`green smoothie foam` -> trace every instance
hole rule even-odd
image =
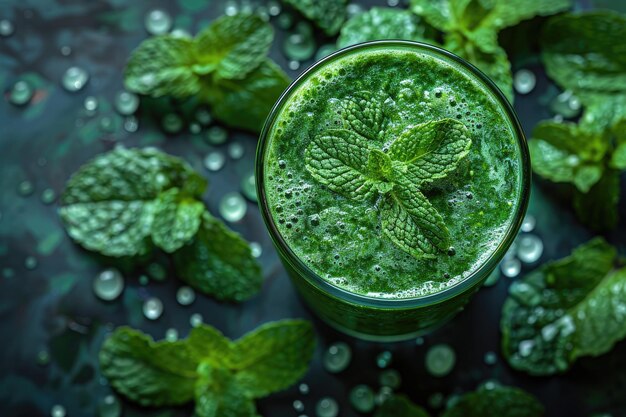
[[[511,121],[489,88],[466,69],[442,56],[397,46],[367,49],[344,55],[312,72],[290,93],[269,131],[269,141],[265,157],[263,185],[273,221],[286,244],[303,263],[328,282],[351,292],[378,298],[399,299],[419,297],[439,292],[462,281],[480,267],[501,242],[515,215],[521,192],[520,150]],[[343,126],[339,108],[341,101],[359,92],[366,92],[382,102],[386,147],[402,132],[413,125],[444,119],[452,119],[462,123],[469,131],[471,146],[467,155],[450,174],[420,189],[440,214],[449,231],[451,247],[430,258],[417,258],[398,247],[381,230],[380,199],[375,196],[361,201],[346,198],[318,182],[305,167],[305,152],[315,136],[326,130]]]

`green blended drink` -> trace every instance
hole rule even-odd
[[[527,205],[529,190],[529,160],[525,139],[510,104],[484,75],[458,57],[434,47],[413,42],[379,41],[344,49],[314,65],[286,90],[266,122],[257,157],[257,184],[262,212],[281,258],[304,299],[321,318],[346,333],[372,340],[398,340],[421,334],[445,322],[457,313],[495,268],[516,235]]]

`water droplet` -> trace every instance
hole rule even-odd
[[[237,4],[234,0],[228,0],[225,5],[225,14],[228,16],[233,16],[237,14],[239,12]]]
[[[3,20],[0,20],[0,36],[4,37],[8,37],[14,33],[14,27],[13,23],[9,20],[5,19],[1,19]]]
[[[393,359],[392,353],[388,351],[384,351],[377,355],[376,359],[376,363],[379,368],[384,368],[388,367],[391,363]]]
[[[139,98],[136,94],[126,91],[121,91],[116,94],[114,104],[116,111],[120,114],[126,116],[134,114],[137,109],[139,105]]]
[[[173,342],[178,340],[178,331],[174,328],[169,328],[168,330],[167,328],[165,335],[165,339],[168,341]]]
[[[251,253],[253,257],[258,258],[261,256],[262,252],[262,247],[260,243],[256,242],[250,242]]]
[[[500,268],[503,275],[509,278],[513,278],[519,275],[521,271],[521,263],[519,259],[514,257],[512,258],[504,259],[500,264]]]
[[[256,189],[255,176],[253,172],[252,172],[242,178],[240,186],[243,194],[248,199],[253,202],[257,202],[257,196]]]
[[[387,3],[389,7],[395,7],[399,5],[399,0],[387,0]]]
[[[40,198],[41,198],[42,203],[47,204],[51,204],[55,201],[56,197],[56,192],[52,189],[48,188],[43,190]]]
[[[299,69],[300,67],[300,62],[293,60],[288,62],[288,68],[291,70],[295,71]]]
[[[520,228],[521,232],[532,232],[534,229],[536,225],[536,221],[535,217],[529,214],[527,214],[524,219]]]
[[[34,270],[38,265],[38,260],[33,256],[27,256],[25,259],[24,266],[25,264],[26,269],[30,270]]]
[[[62,80],[62,86],[68,91],[72,92],[76,92],[82,89],[88,81],[89,77],[88,73],[83,69],[77,66],[73,66],[68,68],[64,74]]]
[[[29,181],[26,180],[21,182],[18,186],[18,192],[21,196],[25,197],[30,195],[34,192],[34,188],[33,184]]]
[[[191,134],[198,135],[202,130],[202,128],[200,124],[195,122],[192,122],[189,127],[189,130]]]
[[[180,132],[183,126],[183,121],[179,115],[172,113],[168,113],[163,117],[162,122],[162,127],[167,133],[174,134]]]
[[[205,107],[200,107],[196,110],[195,114],[195,118],[198,122],[204,126],[208,126],[212,121],[212,117],[209,110]]]
[[[119,297],[124,288],[124,278],[118,270],[114,269],[105,269],[95,277],[92,284],[92,288],[96,296],[101,299],[107,301],[113,300]]]
[[[288,59],[294,61],[304,61],[310,59],[315,54],[316,46],[311,26],[305,22],[300,22],[297,26],[294,33],[288,35],[283,44],[283,52]]]
[[[15,271],[11,268],[3,268],[3,277],[8,279],[14,277],[15,275]]]
[[[213,126],[207,130],[206,136],[207,140],[210,144],[217,145],[225,143],[228,137],[227,131],[223,128],[219,126]]]
[[[577,117],[580,113],[581,108],[580,101],[570,90],[566,90],[560,94],[555,97],[550,103],[550,108],[553,113],[564,118],[572,118]]]
[[[190,316],[190,325],[195,328],[201,326],[203,323],[203,317],[202,315],[198,313],[195,313]]]
[[[534,341],[530,340],[525,340],[519,343],[518,349],[520,356],[525,357],[527,357],[531,354],[534,347]]]
[[[106,395],[98,406],[98,417],[120,417],[122,409],[121,408],[121,404],[117,398],[113,395]]]
[[[297,412],[303,412],[305,408],[303,402],[299,400],[294,400],[292,405],[293,405],[294,410]]]
[[[305,383],[301,383],[299,386],[299,392],[303,395],[307,395],[309,392],[309,386]]]
[[[455,366],[456,358],[454,350],[448,344],[438,344],[431,347],[426,354],[425,361],[425,365],[428,372],[432,375],[437,377],[441,377],[449,374]]]
[[[83,105],[86,111],[90,114],[94,114],[97,109],[99,104],[97,98],[93,96],[89,96],[85,98],[84,103]]]
[[[362,6],[353,2],[346,7],[347,14],[349,18],[357,15],[363,12],[364,12],[364,10]]]
[[[331,373],[337,373],[343,371],[349,366],[352,356],[352,352],[350,346],[343,342],[338,342],[329,346],[323,357],[323,365],[326,370]]]
[[[138,119],[134,116],[129,116],[125,118],[123,126],[126,131],[130,133],[136,132],[138,129]]]
[[[156,320],[162,315],[163,309],[163,305],[160,299],[153,297],[146,299],[143,305],[143,312],[144,316],[150,320]]]
[[[388,387],[384,386],[380,388],[375,400],[376,404],[381,405],[393,396],[393,390]]]
[[[484,362],[488,365],[494,365],[497,361],[497,357],[496,353],[489,351],[490,352],[486,352],[484,356]]]
[[[179,39],[188,39],[192,38],[192,35],[187,30],[180,28],[176,28],[171,31],[170,34],[171,37]]]
[[[316,62],[322,59],[331,54],[337,50],[335,44],[326,44],[322,46],[321,46],[316,53],[315,58]]]
[[[231,158],[235,160],[240,159],[244,156],[245,149],[241,143],[237,142],[232,142],[228,147],[228,154]]]
[[[30,102],[34,94],[34,90],[28,82],[24,80],[18,80],[13,86],[10,92],[9,96],[9,100],[13,105],[20,106],[25,105]]]
[[[379,377],[379,382],[381,386],[386,386],[394,390],[400,387],[402,381],[400,373],[396,370],[392,369],[389,369],[382,372]]]
[[[147,12],[144,22],[145,29],[152,35],[158,35],[167,33],[170,29],[172,25],[172,20],[170,16],[166,11],[157,9]]]
[[[62,46],[60,49],[60,53],[64,56],[69,56],[72,52],[72,51],[71,47],[67,46]]]
[[[485,281],[483,285],[486,287],[490,287],[493,286],[499,281],[500,277],[500,270],[497,268],[495,268],[488,277]]]
[[[425,341],[423,337],[419,337],[415,339],[415,343],[417,346],[421,346],[423,345]]]
[[[339,407],[337,403],[333,398],[329,397],[324,397],[317,402],[316,409],[316,413],[317,417],[336,417],[339,412]]]
[[[195,300],[196,296],[195,291],[191,287],[187,286],[181,286],[177,291],[176,295],[176,299],[179,304],[185,306],[192,304]]]
[[[523,235],[518,238],[517,256],[522,262],[527,263],[533,263],[539,260],[543,252],[543,243],[539,237],[535,235],[531,234],[526,234],[528,235]]]
[[[66,415],[66,410],[64,406],[57,404],[58,405],[53,405],[50,412],[51,417],[65,417]]]
[[[242,219],[245,215],[247,211],[247,206],[245,201],[239,193],[235,192],[232,192],[225,195],[221,200],[219,206],[219,212],[222,217],[226,220],[230,222],[236,222]]]
[[[357,385],[350,391],[349,398],[351,404],[353,408],[357,411],[361,413],[367,413],[371,412],[374,408],[375,404],[375,396],[373,390],[369,386],[365,385]]]
[[[513,83],[515,89],[518,93],[523,94],[527,94],[531,92],[535,88],[536,82],[536,78],[535,74],[531,71],[526,69],[521,69],[515,73]]]
[[[48,351],[46,350],[42,350],[38,352],[37,357],[37,363],[42,366],[49,364],[50,360],[50,356]]]
[[[204,161],[204,165],[207,170],[215,172],[220,170],[224,166],[225,162],[225,158],[224,154],[220,151],[211,151],[205,156]]]
[[[281,6],[280,2],[279,2],[275,0],[270,0],[267,5],[268,9],[268,13],[269,15],[274,17],[279,15],[280,14],[282,9]]]

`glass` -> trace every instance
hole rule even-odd
[[[315,313],[331,326],[345,333],[362,339],[378,341],[396,341],[409,339],[429,332],[447,322],[458,313],[495,269],[514,240],[525,215],[530,193],[530,162],[527,144],[522,129],[511,105],[491,80],[473,66],[460,58],[442,49],[430,45],[408,41],[372,41],[345,48],[317,62],[296,79],[282,95],[267,118],[257,149],[256,166],[257,191],[262,215],[278,253],[284,265],[301,296]],[[346,54],[353,53],[365,48],[380,48],[386,46],[411,48],[440,57],[461,65],[483,82],[485,86],[493,92],[508,117],[512,129],[518,140],[520,152],[520,191],[515,214],[502,240],[492,254],[477,270],[457,284],[437,293],[409,299],[384,299],[353,293],[333,285],[319,276],[294,254],[277,229],[270,211],[264,188],[264,172],[265,158],[272,126],[290,95],[315,70]]]

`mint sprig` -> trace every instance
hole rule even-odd
[[[347,7],[347,0],[281,0],[286,4],[292,7],[312,22],[330,36],[336,35],[340,29],[347,16],[346,5]]]
[[[553,14],[571,8],[571,0],[528,0],[512,2],[507,0],[494,0],[490,1],[478,0],[411,0],[411,10],[431,25],[444,33],[444,40],[443,47],[474,64],[494,81],[511,102],[513,100],[512,79],[510,72],[510,64],[505,51],[498,45],[498,32],[507,27],[513,26],[522,21],[537,16],[543,16]]]
[[[475,391],[464,394],[441,415],[441,417],[543,417],[545,411],[543,405],[532,395],[519,388],[497,385],[492,387],[483,385]]]
[[[259,292],[263,280],[260,266],[252,256],[249,245],[237,234],[229,230],[224,224],[209,213],[201,199],[208,183],[182,159],[165,154],[153,148],[129,149],[120,146],[110,152],[98,156],[80,168],[70,179],[62,196],[60,214],[69,235],[79,244],[89,250],[111,257],[134,257],[149,254],[155,247],[173,255],[177,271],[181,278],[200,291],[227,301],[242,301]]]
[[[205,324],[192,330],[188,338],[173,342],[167,341],[154,342],[149,336],[127,327],[118,328],[105,341],[99,354],[101,370],[113,388],[129,399],[145,406],[163,406],[185,404],[195,399],[196,413],[199,417],[238,417],[257,416],[254,400],[284,389],[298,381],[306,372],[315,347],[315,336],[311,324],[301,320],[286,320],[265,324],[236,341],[230,341],[214,328]]]
[[[617,250],[600,238],[595,238],[574,250],[570,256],[545,264],[511,286],[508,297],[503,307],[501,323],[503,352],[512,367],[536,375],[550,375],[566,371],[579,358],[585,356],[598,356],[610,350],[614,344],[626,336],[626,268],[616,269]]]
[[[223,16],[214,21],[193,39],[164,35],[145,40],[132,54],[125,70],[125,85],[131,91],[155,97],[170,96],[180,99],[198,97],[212,107],[215,118],[230,126],[259,131],[272,106],[290,81],[286,74],[266,56],[273,39],[273,28],[257,15],[242,13],[232,16]],[[246,110],[246,117],[241,117],[242,110]]]
[[[421,191],[423,186],[443,178],[456,169],[459,163],[469,152],[471,142],[469,130],[459,121],[447,119],[407,127],[397,138],[389,138],[392,132],[387,131],[382,106],[383,97],[377,97],[369,92],[363,91],[340,101],[343,129],[327,129],[316,135],[305,153],[306,168],[313,178],[333,191],[349,199],[360,201],[381,197],[380,211],[382,228],[385,235],[401,249],[417,258],[433,258],[439,250],[445,250],[449,247],[450,235],[442,217]],[[389,146],[384,146],[382,139],[393,140]]]

